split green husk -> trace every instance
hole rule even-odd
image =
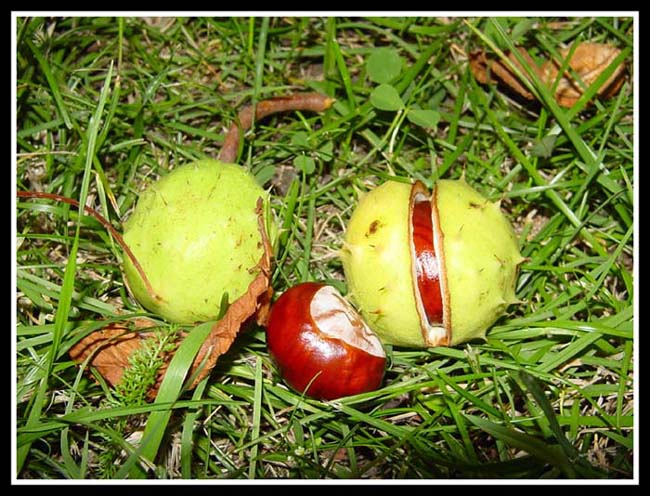
[[[446,313],[449,317],[442,335],[439,327],[423,328],[416,302],[409,229],[410,218],[411,184],[389,181],[364,196],[350,219],[341,256],[351,297],[373,330],[387,343],[400,346],[423,347],[442,345],[455,345],[485,336],[487,331],[516,299],[514,291],[519,264],[523,261],[512,226],[501,211],[498,203],[490,203],[462,179],[458,180],[441,180],[436,183],[432,197],[437,210],[442,242],[442,253],[438,253],[443,272],[442,283],[450,305]]]

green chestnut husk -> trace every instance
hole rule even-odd
[[[476,339],[484,339],[489,328],[503,315],[510,304],[516,303],[515,288],[519,267],[523,259],[519,251],[517,238],[510,223],[496,203],[489,202],[464,180],[437,180],[431,196],[432,210],[437,217],[433,224],[438,231],[437,236],[442,289],[445,305],[444,327],[424,325],[421,313],[418,309],[412,259],[410,221],[413,184],[394,181],[388,181],[362,197],[347,226],[341,257],[350,297],[369,325],[386,344],[416,348],[456,345]]]
[[[143,279],[130,257],[125,256],[123,268],[128,288],[143,307],[171,322],[185,324],[215,320],[221,315],[224,296],[231,303],[244,294],[259,272],[258,264],[264,252],[263,240],[259,230],[257,208],[258,199],[262,198],[264,221],[271,244],[275,240],[277,228],[269,207],[269,195],[248,171],[239,165],[208,159],[180,166],[149,187],[140,197],[134,210],[124,226],[123,238],[140,265],[148,281]]]

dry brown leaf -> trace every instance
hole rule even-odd
[[[257,320],[261,325],[265,323],[268,314],[272,292],[270,286],[271,256],[272,250],[265,228],[263,214],[263,204],[260,198],[257,205],[258,227],[261,235],[264,252],[256,267],[260,272],[249,286],[246,293],[231,304],[222,319],[215,323],[193,362],[189,376],[198,373],[188,388],[193,388],[212,371],[219,357],[228,351],[244,323],[257,313]],[[129,362],[129,356],[154,332],[142,332],[141,329],[150,328],[157,325],[148,319],[140,318],[131,320],[131,326],[113,323],[88,335],[70,349],[69,354],[74,361],[81,363],[91,356],[89,363],[113,386],[119,383]],[[165,363],[158,372],[156,383],[148,390],[147,399],[151,401],[155,399],[173,353],[164,356]],[[179,335],[179,344],[188,333],[182,331]]]
[[[576,74],[586,87],[590,86],[620,53],[620,49],[606,44],[585,42],[578,45],[574,50],[570,47],[560,51],[561,60],[547,60],[539,67],[525,49],[519,46],[518,50],[530,68],[537,73],[543,83],[550,89],[556,88],[554,96],[559,105],[569,108],[573,106],[583,94],[583,87],[572,74]],[[475,78],[482,84],[496,83],[505,86],[526,100],[533,100],[534,96],[522,81],[509,67],[505,62],[490,56],[484,51],[475,51],[469,55],[470,68]],[[624,81],[625,71],[625,63],[619,65],[597,94],[600,98],[610,98],[619,91]],[[513,53],[508,53],[508,59],[519,71],[524,78],[527,72]],[[570,56],[568,68],[555,86],[559,71],[565,59]]]
[[[589,87],[613,61],[622,52],[618,48],[605,44],[584,42],[578,45],[572,53],[570,47],[560,51],[561,61],[550,60],[544,63],[542,67],[543,80],[547,86],[552,87],[556,80],[560,69],[564,60],[571,54],[568,64],[571,70],[577,74],[584,84],[585,88]],[[565,107],[572,107],[583,94],[583,87],[573,76],[571,71],[567,70],[559,80],[555,93],[555,97],[559,104]],[[599,89],[597,93],[600,98],[609,98],[618,93],[624,81],[625,64],[620,64],[613,73]]]
[[[76,363],[81,363],[90,357],[89,364],[95,368],[110,385],[114,386],[120,382],[125,368],[129,366],[129,359],[134,350],[139,348],[143,340],[153,335],[153,332],[142,332],[143,329],[150,329],[156,326],[153,321],[145,318],[136,318],[124,323],[112,323],[103,328],[88,335],[73,346],[69,351],[70,356]]]
[[[470,68],[475,78],[482,84],[487,84],[495,82],[502,84],[509,88],[517,94],[528,100],[533,100],[534,96],[519,79],[517,75],[504,63],[488,56],[485,51],[476,51],[469,54]],[[535,71],[539,72],[539,69],[533,60],[525,49],[519,47],[519,51],[529,64]],[[515,54],[509,53],[508,58],[512,64],[519,69],[522,74],[526,73]]]

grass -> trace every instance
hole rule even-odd
[[[522,304],[511,306],[482,342],[421,350],[390,348],[384,386],[376,391],[327,403],[306,398],[284,386],[266,349],[264,329],[253,326],[241,334],[207,379],[191,392],[180,386],[204,330],[200,326],[171,366],[176,374],[155,403],[144,403],[135,373],[121,391],[109,388],[69,360],[67,349],[92,330],[143,312],[126,291],[120,269],[121,252],[101,224],[63,203],[20,199],[15,201],[14,474],[19,480],[115,478],[182,479],[635,479],[635,431],[634,248],[635,192],[632,65],[634,17],[526,18],[322,18],[200,18],[16,17],[16,188],[61,194],[92,206],[119,227],[146,186],[179,164],[216,155],[236,111],[250,101],[308,88],[337,97],[333,108],[321,115],[296,112],[264,119],[247,135],[239,161],[271,192],[274,211],[282,228],[272,280],[276,295],[299,281],[320,280],[347,291],[337,250],[358,196],[392,176],[420,179],[430,187],[437,178],[464,177],[484,195],[500,202],[518,232],[525,261],[516,288]],[[470,74],[465,56],[473,49],[504,50],[521,45],[535,58],[578,40],[609,42],[626,51],[630,78],[616,97],[564,110],[539,86],[544,104],[525,104],[489,86],[480,86]],[[398,110],[380,110],[370,102],[378,83],[365,64],[378,46],[394,49],[402,62],[389,82],[402,99]],[[410,119],[413,108],[433,111],[434,126]],[[162,336],[175,329],[160,322]]]

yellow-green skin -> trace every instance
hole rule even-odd
[[[398,345],[420,347],[424,346],[413,288],[413,279],[410,265],[411,261],[409,249],[409,202],[412,185],[389,181],[362,197],[347,226],[341,257],[350,296],[367,323],[385,343]]]
[[[142,306],[170,322],[185,324],[215,320],[220,316],[222,297],[227,293],[230,304],[242,295],[259,272],[256,268],[263,254],[263,245],[256,212],[258,197],[263,199],[266,226],[271,241],[277,232],[268,207],[268,194],[257,183],[252,175],[240,166],[213,160],[202,160],[177,168],[147,189],[141,196],[132,214],[124,226],[123,238],[142,267],[158,298],[151,295],[129,257],[124,256],[124,271],[129,289]]]
[[[443,248],[450,305],[451,335],[448,345],[456,345],[477,338],[484,338],[487,331],[504,312],[509,305],[517,301],[514,291],[519,265],[523,260],[511,225],[501,211],[498,204],[489,202],[462,180],[440,180],[435,184],[440,226],[443,237]],[[341,256],[351,298],[370,326],[386,344],[419,348],[438,345],[425,339],[416,306],[409,236],[409,206],[412,184],[389,181],[364,196],[350,219]]]

